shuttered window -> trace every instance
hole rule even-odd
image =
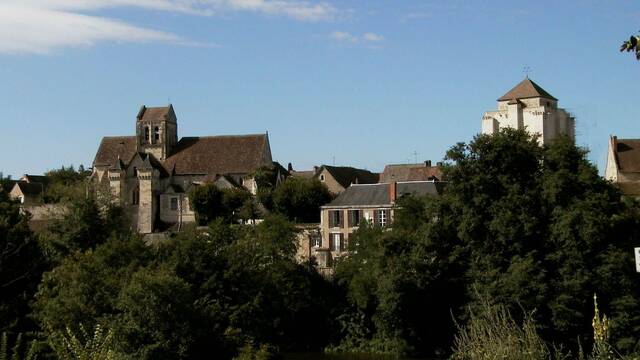
[[[330,211],[329,212],[329,226],[332,227],[342,227],[343,225],[343,218],[342,211],[340,210],[332,210]]]

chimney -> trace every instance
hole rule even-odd
[[[291,162],[289,162],[288,165],[288,169],[289,173],[293,172],[293,167]]]
[[[431,167],[432,162],[430,161],[432,160],[426,160],[425,162],[424,160],[425,167]]]
[[[389,199],[391,204],[395,204],[397,197],[397,182],[394,181],[394,182],[389,183]]]

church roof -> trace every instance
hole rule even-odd
[[[527,77],[504,95],[497,100],[500,101],[506,101],[516,99],[534,98],[539,97],[545,98],[553,100],[558,100],[546,91],[534,82]]]
[[[114,166],[118,158],[118,157],[126,162],[130,161],[133,156],[136,152],[136,136],[121,136],[117,137],[104,137],[101,142],[92,166]]]
[[[640,172],[640,139],[616,139],[615,153],[615,157],[617,161],[619,171],[626,172]]]
[[[203,137],[184,137],[177,144],[171,156],[164,161],[165,168],[175,172],[176,174],[246,174],[254,172],[259,167],[272,165],[268,137],[265,133],[256,135],[219,136]]]

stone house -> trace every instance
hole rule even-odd
[[[48,183],[48,178],[45,176],[24,174],[19,180],[15,182],[9,194],[10,198],[18,200],[22,204],[26,206],[38,205],[44,203],[44,192]]]
[[[553,139],[561,134],[565,134],[574,139],[575,135],[575,119],[571,114],[562,108],[558,108],[558,100],[527,77],[504,95],[498,99],[498,110],[485,112],[482,119],[482,134],[493,134],[499,132],[503,128],[508,127],[516,129],[524,129],[533,134],[539,134],[540,145],[548,144]]]
[[[631,197],[640,198],[640,139],[619,139],[615,136],[610,136],[607,154],[607,161],[605,171],[605,178],[616,184],[624,194]]]
[[[159,229],[195,221],[195,214],[189,206],[188,194],[192,187],[209,182],[214,183],[222,188],[238,186],[243,187],[255,194],[258,189],[252,175],[258,168],[273,166],[268,134],[192,137],[178,138],[178,128],[177,119],[173,106],[163,107],[141,107],[136,117],[135,124],[136,136],[103,137],[94,159],[91,179],[98,194],[106,196],[122,205],[131,218],[134,228],[141,233],[151,233]]]
[[[320,168],[316,169],[313,177],[324,183],[332,194],[336,195],[341,193],[352,184],[373,184],[379,182],[379,174],[371,172],[367,170],[350,167],[342,167],[323,165]]]
[[[310,244],[310,250],[311,256],[315,256],[320,268],[332,266],[332,260],[346,254],[348,246],[349,236],[365,221],[375,226],[388,227],[392,225],[397,206],[396,202],[400,197],[408,195],[421,196],[438,196],[442,190],[445,182],[427,181],[415,181],[413,182],[399,182],[368,184],[354,184],[350,186],[330,203],[321,207],[320,237],[313,238],[314,243]]]

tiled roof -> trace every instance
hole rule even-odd
[[[504,95],[497,100],[500,101],[506,101],[516,99],[522,99],[540,97],[554,100],[558,100],[534,82],[527,77]]]
[[[164,119],[170,120],[174,119],[175,115],[173,112],[172,104],[166,107],[147,107],[143,105],[140,109],[137,117],[138,121],[151,121],[166,120]]]
[[[120,136],[118,137],[104,137],[101,142],[97,153],[92,166],[115,166],[118,157],[128,163],[136,152],[136,136]]]
[[[223,136],[203,137],[186,137],[181,139],[176,146],[171,156],[165,160],[164,166],[170,173],[175,170],[175,174],[242,174],[251,173],[261,166],[268,166],[272,164],[269,152],[268,138],[266,134],[256,135]]]
[[[377,184],[356,184],[352,185],[339,195],[330,203],[325,206],[327,207],[354,206],[380,206],[391,205],[389,193],[390,188],[390,184],[386,183],[381,183]],[[444,183],[420,181],[418,182],[403,182],[397,183],[397,199],[404,195],[411,194],[415,196],[422,196],[431,195],[438,196]]]
[[[383,171],[380,175],[380,182],[407,181],[426,181],[435,179],[438,180],[444,180],[440,166],[427,166],[423,163],[418,163],[416,164],[394,164],[386,165]]]
[[[615,154],[618,165],[619,171],[624,172],[640,172],[640,139],[616,139],[616,145]]]
[[[346,188],[352,184],[373,184],[379,182],[379,174],[371,172],[367,170],[350,167],[340,167],[324,165],[323,164],[322,168],[326,169],[334,178],[340,185]],[[320,170],[316,175],[322,171]]]

